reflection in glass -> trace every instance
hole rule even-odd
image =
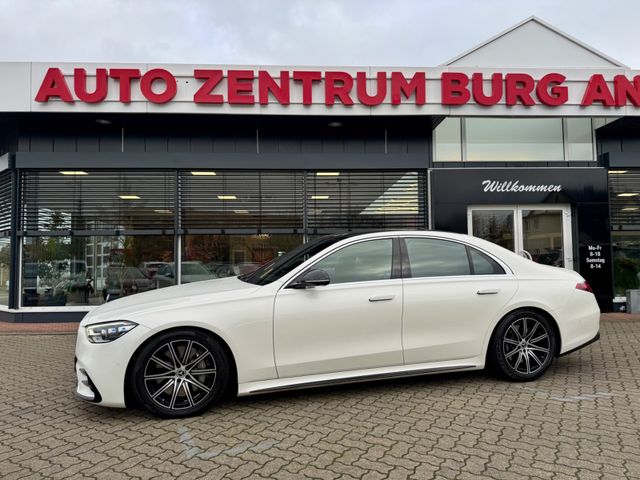
[[[472,210],[472,235],[486,240],[499,245],[510,250],[515,251],[514,234],[514,214],[512,210]]]
[[[182,283],[188,283],[197,281],[241,275],[255,271],[257,268],[303,243],[303,235],[293,234],[257,234],[255,235],[187,235],[183,237],[182,256]],[[166,271],[173,269],[173,264],[169,264]],[[167,273],[160,271],[158,275],[163,276]]]
[[[24,237],[22,280],[22,306],[61,306],[94,305],[175,283],[167,281],[161,285],[155,278],[159,268],[173,261],[173,236],[128,236],[110,237],[96,236],[80,237],[51,236],[47,237]]]
[[[320,229],[327,233],[359,229],[378,230],[423,228],[425,224],[426,194],[425,178],[422,172],[391,171],[381,172],[354,171],[340,172],[340,176],[318,176],[315,171],[307,174],[307,197],[306,201],[307,229]]]
[[[640,232],[612,232],[614,279],[615,296],[625,296],[627,290],[640,288]]]
[[[10,267],[10,239],[8,238],[0,238],[0,305],[8,306]]]
[[[593,139],[592,123],[590,118],[567,118],[565,121],[566,129],[565,133],[567,142],[566,160],[572,160],[583,161],[594,160]]]
[[[562,225],[562,212],[550,210],[522,210],[523,234],[523,248],[532,255],[532,260],[538,263],[560,267],[564,266],[563,232]]]
[[[434,161],[438,162],[451,161],[457,162],[461,161],[462,150],[461,143],[461,118],[448,117],[441,121],[434,130],[434,136],[435,156]]]
[[[329,276],[332,284],[368,281],[386,280],[391,278],[392,262],[392,239],[386,239],[361,242],[341,249],[316,263],[312,268],[325,270]]]
[[[411,270],[411,276],[414,278],[422,277],[451,276],[470,275],[470,268],[465,246],[459,243],[436,239],[407,238],[405,242]]]
[[[564,160],[562,118],[466,118],[465,125],[467,161],[560,161]]]

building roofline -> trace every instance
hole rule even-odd
[[[440,66],[448,66],[457,61],[469,55],[515,30],[527,23],[531,22],[535,22],[553,32],[563,37],[573,43],[589,51],[595,55],[620,68],[630,68],[630,67],[596,49],[572,36],[534,15],[527,18],[479,44],[439,65]]]

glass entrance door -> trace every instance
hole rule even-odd
[[[488,206],[468,207],[468,230],[471,235],[488,240],[525,256],[539,263],[560,267],[573,268],[571,233],[571,215],[569,206],[525,205],[515,205],[511,206]]]

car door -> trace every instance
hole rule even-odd
[[[488,328],[517,290],[517,279],[489,255],[471,246],[458,242],[440,238],[408,237],[401,242],[403,253],[403,283],[404,287],[403,330],[404,356],[406,364],[435,362],[475,357],[482,353],[482,345]]]
[[[344,246],[315,262],[307,271],[320,269],[326,271],[331,279],[329,285],[303,289],[290,288],[291,282],[277,293],[274,308],[274,344],[276,365],[279,377],[288,377],[398,365],[403,363],[401,335],[402,285],[399,269],[398,239],[383,238],[361,241]],[[394,263],[394,250],[396,254],[396,269]]]

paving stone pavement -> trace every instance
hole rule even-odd
[[[482,372],[443,375],[312,390],[230,400],[199,417],[182,420],[160,420],[137,410],[106,409],[74,399],[73,357],[75,335],[0,335],[0,479],[173,479],[219,478],[418,479],[536,478],[541,479],[607,479],[640,478],[640,321],[610,321],[602,323],[602,341],[556,361],[551,370],[539,381],[518,384],[496,380]]]

